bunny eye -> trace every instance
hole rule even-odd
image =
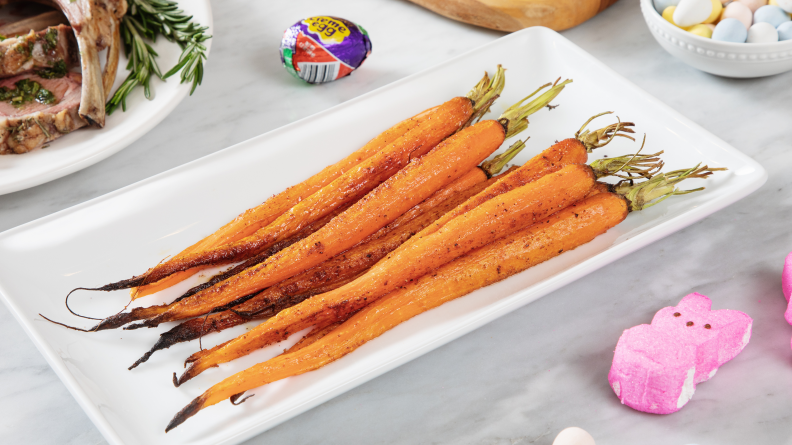
[[[690,321],[689,320],[686,324],[686,326],[693,326],[694,324],[694,322]]]
[[[706,329],[711,329],[711,325],[709,324],[705,324],[704,327]]]
[[[680,314],[682,313],[676,312],[672,315],[675,317],[678,317],[682,315]]]

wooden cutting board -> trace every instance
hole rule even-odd
[[[544,26],[558,31],[570,28],[586,21],[605,9],[618,0],[408,0],[451,19],[491,29],[510,32],[533,26]]]

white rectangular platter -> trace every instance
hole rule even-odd
[[[326,111],[118,191],[0,234],[0,292],[2,298],[94,423],[111,444],[236,444],[450,341],[739,200],[762,186],[767,173],[754,161],[631,84],[560,35],[541,27],[512,34],[447,62]],[[648,133],[647,153],[664,150],[668,170],[704,163],[730,169],[707,180],[690,181],[689,188],[707,185],[705,192],[673,198],[643,212],[633,213],[620,225],[586,245],[497,284],[478,291],[408,321],[329,366],[252,391],[256,396],[237,408],[226,402],[207,409],[165,436],[164,427],[176,412],[216,381],[283,351],[287,344],[280,344],[207,372],[177,389],[171,385],[171,372],[181,372],[183,359],[198,348],[196,344],[181,344],[156,354],[149,362],[131,372],[125,369],[153,344],[160,332],[170,329],[79,333],[47,323],[38,314],[88,327],[90,323],[68,315],[62,301],[69,288],[104,284],[136,274],[211,232],[246,209],[340,159],[395,122],[468,91],[486,70],[492,72],[499,62],[507,68],[507,88],[492,113],[496,115],[541,84],[561,76],[575,79],[556,101],[561,106],[552,111],[542,110],[531,118],[529,145],[516,161],[522,163],[557,140],[571,137],[587,118],[604,110],[615,110],[622,119],[636,122],[639,133]],[[129,299],[125,290],[112,293],[80,293],[73,302],[79,311],[95,316],[106,316],[120,310]],[[639,145],[619,138],[613,144],[595,153],[592,158],[635,152]],[[204,338],[204,347],[211,346],[245,331],[243,326]],[[142,300],[148,304],[173,299],[184,286]],[[611,123],[612,118],[600,118],[591,128]]]

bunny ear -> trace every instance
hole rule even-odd
[[[683,309],[692,311],[697,312],[707,312],[711,310],[711,306],[712,304],[711,300],[707,297],[698,293],[691,293],[683,298],[680,302],[676,307],[679,309]]]

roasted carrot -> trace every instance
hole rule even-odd
[[[306,227],[296,236],[285,242],[277,244],[270,249],[226,271],[216,275],[206,282],[192,288],[169,304],[138,308],[116,314],[104,319],[88,331],[97,331],[116,328],[135,321],[153,317],[163,313],[174,304],[235,275],[248,268],[259,264],[281,249],[314,232],[343,210],[338,208],[335,212]],[[157,350],[167,348],[176,343],[199,338],[201,334],[229,328],[253,319],[250,315],[243,315],[238,312],[250,312],[249,304],[239,302],[236,314],[213,315],[199,323],[186,323],[182,330],[177,327],[163,334],[152,350],[134,364],[131,369],[144,362]],[[477,167],[442,189],[379,231],[369,236],[362,244],[374,239],[407,223],[417,216],[461,192],[470,189],[501,169],[502,167],[488,165],[487,169]],[[288,288],[294,291],[285,293],[272,289],[249,295],[260,308],[257,312],[268,313],[275,307],[285,308],[319,292],[310,291],[307,289],[319,289],[291,284]],[[291,304],[267,303],[276,296],[287,297]],[[328,283],[331,276],[341,280],[337,275],[323,271],[324,283]],[[283,286],[298,279],[300,275],[284,282]],[[374,253],[368,252],[366,258],[375,258]],[[302,298],[295,299],[298,290]],[[525,146],[521,141],[514,146]],[[480,191],[482,187],[476,187],[475,191]],[[519,151],[512,152],[512,157]],[[213,309],[213,314],[220,311]]]
[[[336,216],[352,204],[349,204],[306,226],[291,238],[277,243],[267,250],[237,266],[216,275],[206,282],[192,288],[169,304],[135,308],[127,312],[121,312],[101,320],[97,325],[87,330],[92,332],[110,329],[114,329],[135,321],[150,318],[166,311],[171,305],[216,283],[235,275],[248,267],[261,263],[267,258],[288,246],[306,237],[325,225]]]
[[[487,186],[486,176],[482,169],[477,168],[412,209],[409,221],[403,222],[401,217],[386,227],[384,233],[377,237],[373,235],[366,241],[306,271],[258,293],[249,300],[241,303],[228,310],[201,318],[189,320],[161,335],[154,347],[132,365],[131,369],[148,360],[153,353],[177,343],[196,339],[206,334],[223,330],[253,320],[269,318],[285,308],[290,307],[309,297],[335,289],[351,281],[405,241],[440,216]],[[453,195],[447,196],[446,190],[457,190]],[[435,198],[446,198],[437,202]],[[498,180],[494,177],[490,182]]]
[[[155,282],[173,273],[201,266],[224,264],[246,260],[278,242],[291,236],[315,218],[320,218],[338,207],[350,202],[355,202],[407,165],[413,158],[422,156],[443,140],[461,128],[474,111],[472,102],[467,98],[455,98],[438,107],[439,118],[426,121],[400,138],[337,178],[329,184],[301,201],[254,234],[234,242],[203,251],[188,254],[171,260],[155,267],[137,279],[136,283]]]
[[[168,424],[166,431],[171,430],[202,409],[232,397],[236,400],[245,391],[289,377],[317,369],[342,357],[408,319],[483,287],[489,285],[586,243],[622,221],[627,216],[627,206],[624,200],[610,193],[601,193],[549,216],[543,221],[469,253],[372,303],[330,332],[326,332],[330,324],[309,335],[304,343],[290,351],[232,376],[215,385],[184,408]]]
[[[526,110],[538,110],[560,93],[568,81],[555,86],[530,103],[523,106],[510,108],[499,121],[482,121],[457,133],[441,143],[426,155],[413,161],[315,233],[272,256],[264,262],[214,286],[177,303],[166,312],[144,322],[143,326],[152,327],[167,321],[173,321],[201,315],[295,275],[351,247],[394,220],[441,188],[452,182],[472,169],[498,148],[507,135],[515,135],[515,128],[527,128]]]
[[[499,65],[492,79],[485,73],[484,78],[464,97],[457,97],[444,104],[427,110],[390,128],[345,159],[325,169],[302,183],[274,196],[261,205],[247,211],[213,234],[186,249],[174,258],[151,269],[145,274],[90,290],[102,290],[106,291],[132,287],[131,296],[135,299],[161,290],[181,281],[210,264],[222,263],[224,258],[235,255],[224,250],[222,255],[214,251],[214,256],[208,253],[222,246],[232,245],[279,221],[281,230],[285,221],[281,218],[292,208],[306,202],[313,195],[353,172],[368,172],[376,178],[385,175],[396,167],[392,162],[403,162],[427,152],[432,146],[464,125],[482,116],[502,91],[505,81],[505,70]],[[350,200],[372,188],[370,183],[353,184],[348,181],[336,184],[337,191],[348,194]],[[322,196],[326,201],[317,203],[310,211],[310,215],[317,215],[338,204],[325,192]],[[383,149],[393,151],[393,144],[401,146],[402,155],[382,155]],[[191,268],[189,259],[200,257],[203,251],[208,258]],[[299,209],[291,216],[298,221],[287,221],[293,224],[302,224]],[[254,250],[264,241],[260,241],[249,248]],[[240,246],[234,245],[233,249],[239,250]],[[307,210],[306,203],[302,207],[303,211]],[[378,160],[371,159],[378,156]]]
[[[346,321],[346,319],[326,324],[328,325],[320,325],[316,326],[290,348],[284,351],[286,354],[294,352],[304,348],[318,341],[322,338],[326,336]]]
[[[492,242],[582,199],[595,184],[593,169],[585,165],[569,165],[559,171],[487,201],[469,212],[458,216],[433,233],[416,235],[374,266],[358,279],[333,291],[312,297],[291,308],[284,310],[260,325],[228,343],[214,348],[195,361],[175,383],[181,384],[208,368],[237,358],[250,352],[286,338],[292,333],[356,311],[385,294],[417,278],[470,251]]]
[[[555,172],[568,165],[575,164],[585,164],[588,159],[588,153],[609,143],[617,136],[634,139],[628,135],[634,131],[630,128],[635,125],[630,122],[612,124],[598,130],[592,131],[586,130],[587,125],[594,119],[610,112],[605,112],[592,117],[576,132],[574,137],[557,142],[534,157],[517,169],[452,211],[447,213],[425,229],[422,234],[432,233],[454,218],[469,211],[494,197],[534,181],[548,174]],[[625,163],[622,156],[620,164],[617,159],[610,163],[598,165],[595,174],[597,178],[609,175],[611,171],[616,171],[620,165],[623,169]],[[644,157],[639,161],[647,161]],[[635,159],[629,161],[636,163]]]

